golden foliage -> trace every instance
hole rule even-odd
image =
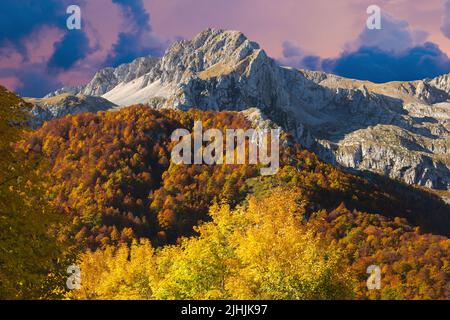
[[[336,299],[351,298],[354,283],[342,263],[341,254],[334,246],[326,246],[319,238],[302,226],[298,209],[295,192],[277,189],[268,197],[261,200],[251,197],[248,205],[232,210],[228,204],[214,205],[210,212],[213,221],[198,226],[199,237],[186,238],[178,245],[165,247],[154,252],[148,241],[136,242],[130,247],[122,246],[116,249],[111,247],[82,255],[80,261],[82,273],[82,289],[69,294],[68,298],[83,299],[262,299]]]
[[[23,299],[40,298],[54,288],[52,283],[48,282],[50,274],[55,270],[55,261],[62,256],[61,245],[50,231],[55,231],[56,225],[60,223],[63,216],[57,214],[49,203],[46,193],[46,183],[43,173],[46,167],[40,153],[35,149],[24,150],[16,148],[16,144],[23,136],[26,129],[27,111],[28,106],[16,96],[0,87],[0,148],[1,152],[0,165],[0,299]],[[57,276],[53,273],[52,278]]]

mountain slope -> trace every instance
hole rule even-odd
[[[41,125],[45,122],[56,118],[60,118],[70,114],[77,114],[85,112],[96,112],[109,110],[117,106],[116,105],[101,97],[91,96],[86,96],[79,93],[77,94],[63,93],[61,94],[41,99],[33,98],[24,99],[32,105],[31,113],[34,117],[30,120],[33,127],[37,127]]]
[[[339,268],[351,268],[358,281],[356,293],[359,298],[401,297],[406,298],[448,298],[449,254],[449,207],[430,194],[389,180],[371,182],[340,170],[319,160],[315,155],[294,143],[289,135],[283,134],[279,173],[273,176],[260,177],[258,167],[251,165],[176,165],[170,162],[170,154],[173,147],[170,137],[175,128],[185,128],[192,132],[194,121],[201,120],[206,128],[248,128],[253,125],[245,118],[257,119],[257,112],[215,112],[192,110],[185,112],[177,110],[152,110],[144,106],[124,108],[116,112],[87,113],[69,116],[45,123],[41,128],[31,133],[25,148],[42,152],[49,161],[49,191],[56,206],[73,220],[63,232],[65,237],[75,239],[82,248],[115,250],[138,239],[149,239],[154,247],[176,249],[165,245],[179,243],[180,238],[197,234],[192,227],[201,225],[202,221],[214,221],[216,204],[228,203],[231,208],[237,208],[234,215],[221,210],[224,215],[225,229],[232,231],[246,220],[239,213],[239,205],[246,206],[248,201],[266,205],[253,213],[267,225],[273,224],[271,217],[280,213],[278,209],[274,210],[273,200],[295,210],[295,222],[326,239],[326,247],[338,245],[347,259]],[[374,263],[383,267],[383,291],[367,291],[365,286],[367,278],[366,268]],[[289,240],[297,245],[302,238],[287,236],[275,226],[274,233],[262,237],[252,237],[257,244],[266,239],[271,248],[279,241]],[[216,261],[204,255],[209,251],[201,247],[198,255],[193,255],[191,261]],[[214,274],[207,264],[200,263],[198,272],[208,278]],[[220,237],[218,244],[227,244],[227,237]],[[273,255],[273,261],[280,261],[278,255]],[[287,255],[288,260],[295,259],[295,255]],[[264,231],[258,223],[255,230]],[[103,261],[95,259],[96,266]],[[175,257],[170,250],[170,260]],[[138,282],[131,281],[130,288]],[[213,251],[213,257],[217,257],[217,251]],[[252,194],[258,201],[252,200]]]
[[[141,57],[134,60],[130,63],[120,65],[116,68],[107,67],[98,71],[90,82],[84,86],[72,87],[65,87],[48,94],[45,98],[49,98],[66,93],[73,94],[78,94],[80,93],[87,96],[100,96],[113,89],[119,84],[129,82],[149,72],[155,65],[159,59],[151,56],[144,57]]]
[[[121,106],[137,103],[146,103],[155,108],[197,108],[205,110],[244,110],[250,107],[259,108],[273,121],[292,134],[302,144],[330,163],[354,170],[374,172],[409,183],[442,190],[450,189],[450,81],[448,75],[420,81],[379,84],[348,79],[323,73],[281,67],[256,44],[237,31],[208,29],[189,41],[180,41],[172,45],[161,59],[154,60],[147,73],[140,72],[134,73],[103,94],[115,81],[96,79],[96,88],[103,88],[97,93]]]

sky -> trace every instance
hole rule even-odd
[[[87,83],[98,69],[132,61],[136,57],[147,55],[161,56],[170,44],[181,39],[190,39],[208,27],[239,30],[252,40],[258,42],[267,53],[281,64],[299,68],[320,70],[352,78],[381,82],[429,78],[450,72],[450,0],[219,0],[0,0],[0,84],[24,96],[39,97],[63,86],[74,86]],[[81,9],[81,30],[68,30],[66,23],[70,15],[66,11],[70,5],[78,5]],[[365,23],[370,16],[366,9],[371,5],[377,5],[381,10],[381,30],[369,30]]]

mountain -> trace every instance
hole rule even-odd
[[[63,117],[69,114],[77,114],[85,112],[96,112],[109,110],[117,106],[101,97],[91,96],[86,96],[80,93],[77,94],[63,93],[61,94],[41,99],[35,98],[28,98],[24,100],[33,105],[31,112],[33,116],[31,123],[32,127],[37,127],[50,120]]]
[[[98,95],[120,106],[143,103],[155,108],[196,108],[206,110],[243,110],[253,107],[257,108],[272,121],[291,133],[302,144],[330,163],[352,170],[373,172],[413,184],[441,190],[448,190],[450,186],[450,75],[445,75],[434,79],[406,82],[393,82],[382,84],[348,79],[320,72],[301,70],[280,66],[276,61],[270,58],[258,44],[247,39],[241,32],[228,30],[208,29],[189,41],[184,40],[174,43],[159,60],[152,58],[141,58],[116,69],[107,68],[97,73],[93,80],[83,88],[83,93]]]
[[[101,96],[114,88],[119,84],[125,84],[142,76],[150,71],[155,65],[159,59],[149,56],[145,57],[141,57],[136,59],[130,63],[120,65],[116,68],[107,67],[98,71],[90,82],[84,86],[72,87],[64,87],[54,92],[48,94],[45,98],[48,98],[65,93],[76,94],[80,93],[87,96]]]

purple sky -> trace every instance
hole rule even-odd
[[[99,68],[128,61],[140,55],[149,54],[160,55],[172,41],[181,38],[191,38],[199,32],[209,27],[215,27],[240,30],[253,40],[259,42],[268,54],[282,63],[297,67],[314,68],[349,76],[364,78],[376,81],[417,78],[450,72],[450,62],[447,57],[450,53],[450,6],[446,0],[386,0],[382,1],[350,0],[114,0],[1,0],[0,5],[0,83],[24,95],[38,96],[64,85],[76,85],[86,83]],[[78,34],[65,28],[66,8],[68,4],[78,4],[82,9],[82,29]],[[366,9],[371,3],[381,7],[383,18],[382,31],[370,31],[365,28],[367,16]],[[368,69],[358,73],[353,68],[360,63]],[[377,60],[377,69],[369,66]],[[377,48],[368,51],[362,47]],[[411,72],[404,73],[405,68]]]

